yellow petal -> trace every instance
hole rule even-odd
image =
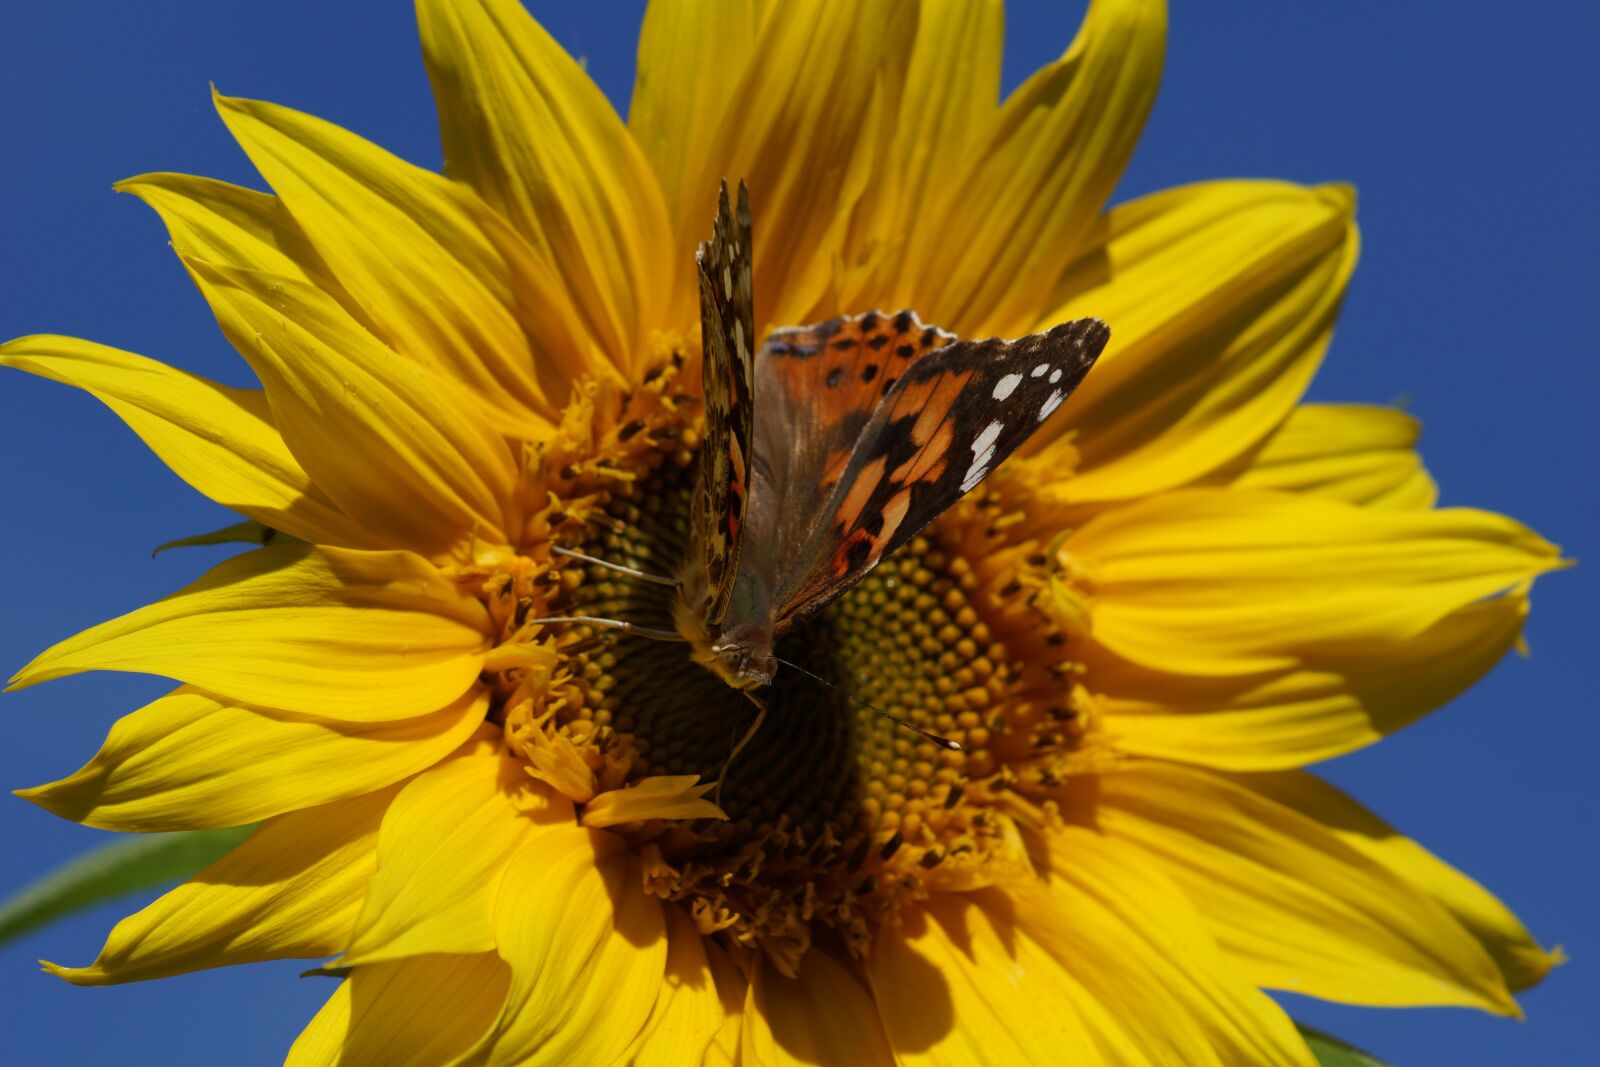
[[[1481,945],[1439,904],[1309,818],[1247,788],[1243,781],[1175,764],[1130,761],[1123,772],[1103,775],[1093,782],[1092,818],[1097,831],[1134,846],[1159,863],[1194,903],[1225,952],[1254,984],[1345,1002],[1375,1005],[1471,1005],[1504,1015],[1518,1012],[1496,967]],[[1062,866],[1072,865],[1070,854],[1063,852]]]
[[[471,533],[501,539],[514,479],[512,451],[484,421],[480,406],[459,385],[424,366],[402,360],[358,324],[326,292],[285,277],[186,260],[225,333],[262,379],[275,421],[286,443],[320,488],[386,545],[442,552]]]
[[[712,801],[704,799],[704,795],[716,787],[716,782],[701,784],[698,775],[649,776],[625,788],[605,791],[586,805],[581,821],[584,826],[600,828],[649,819],[726,819],[727,815]]]
[[[495,905],[494,931],[498,952],[512,967],[511,985],[501,1014],[479,1045],[458,1062],[464,1065],[524,1065],[607,1064],[622,1055],[645,1024],[661,990],[668,951],[661,903],[642,891],[639,871],[630,861],[620,839],[606,833],[564,825],[524,845],[508,862]]]
[[[339,986],[291,1047],[285,1067],[336,1067],[341,1064],[381,1064],[387,1067],[430,1067],[451,1060],[476,1042],[500,1010],[509,981],[509,969],[493,952],[474,955],[434,955],[356,968]]]
[[[1014,894],[1017,926],[1061,964],[1079,975],[1095,1000],[1119,1020],[1161,1020],[1160,1027],[1134,1026],[1131,1035],[1141,1055],[1154,1063],[1311,1064],[1315,1062],[1284,1012],[1230,965],[1208,934],[1194,907],[1161,868],[1127,845],[1091,829],[1068,826],[1048,836],[1051,877]]]
[[[304,541],[341,546],[365,546],[372,539],[314,485],[281,439],[262,391],[231,388],[181,371],[152,359],[74,338],[40,335],[17,339],[0,346],[0,363],[86,390],[108,406],[180,477],[215,502]]]
[[[1097,1002],[1079,978],[1058,963],[1032,938],[1017,933],[1014,908],[1003,894],[989,888],[974,894],[938,894],[902,924],[877,935],[868,967],[872,988],[897,1061],[904,1067],[936,1065],[1063,1063],[1140,1063],[1136,1058],[1120,1060],[1100,1055],[1099,1046],[1123,1027]],[[1114,1042],[1128,1050],[1127,1038]]]
[[[322,957],[336,952],[347,938],[375,863],[378,825],[398,786],[359,797],[291,813],[267,821],[229,854],[139,912],[117,923],[95,963],[82,969],[45,964],[47,970],[77,985],[98,985],[163,977],[214,967],[272,959]]]
[[[1545,951],[1509,909],[1481,885],[1398,832],[1355,801],[1324,781],[1303,772],[1240,777],[1243,785],[1323,825],[1346,844],[1378,863],[1403,881],[1438,902],[1482,944],[1496,964],[1509,988],[1516,991],[1531,987],[1564,958],[1560,951]]]
[[[690,222],[712,218],[719,178],[748,180],[754,223],[754,262],[757,330],[768,324],[809,321],[823,309],[847,235],[852,209],[870,182],[886,139],[883,64],[902,65],[911,42],[889,0],[821,0],[815,3],[772,4],[698,176],[688,186],[685,211]]]
[[[1421,428],[1413,417],[1393,408],[1351,404],[1305,404],[1298,406],[1239,471],[1224,480],[1240,488],[1312,493],[1374,507],[1398,509],[1425,509],[1433,507],[1438,493],[1414,448]]]
[[[1344,187],[1310,189],[1279,182],[1226,181],[1165,191],[1118,207],[1108,215],[1105,241],[1087,251],[1059,284],[1064,297],[1034,327],[1089,314],[1110,324],[1112,337],[1094,370],[1025,452],[1038,452],[1038,470],[1058,475],[1051,495],[1064,503],[1126,499],[1189,483],[1244,456],[1289,415],[1321,359],[1357,251],[1352,192]],[[1050,445],[1050,436],[1068,430],[1073,434]],[[1076,462],[1073,479],[1058,476]]]
[[[347,291],[314,250],[279,198],[208,179],[176,174],[149,174],[118,183],[116,188],[136,195],[156,209],[167,226],[179,257],[288,277],[307,282],[337,300],[351,316],[372,332],[380,332],[365,306]],[[463,186],[450,184],[454,197],[482,234],[470,243],[472,269],[485,272],[478,280],[509,307],[537,355],[532,367],[546,398],[565,398],[571,380],[592,370],[594,344],[569,308],[562,312],[565,289],[555,265],[540,259],[501,217]]]
[[[502,432],[523,436],[547,433],[567,395],[545,396],[534,373],[535,358],[513,312],[515,282],[503,257],[474,221],[475,198],[466,187],[407,163],[333,124],[265,102],[216,97],[219,112],[350,299],[344,305],[395,351],[469,386],[480,402],[490,407]]]
[[[1087,835],[1071,838],[1074,851],[1050,883],[1010,896],[992,888],[970,895],[936,895],[925,912],[876,944],[870,964],[873,984],[899,1063],[904,1065],[989,1063],[1226,1064],[1310,1064],[1314,1062],[1281,1010],[1229,970],[1174,887],[1129,851]]]
[[[1061,59],[1040,69],[1013,93],[957,156],[946,157],[929,215],[909,232],[901,304],[917,307],[925,319],[965,335],[1016,335],[1032,329],[1047,306],[1056,279],[1091,233],[1137,139],[1160,80],[1166,32],[1165,4],[1156,0],[1094,0],[1075,41]],[[1108,314],[1094,312],[1111,323],[1115,337],[1120,324]]]
[[[280,200],[273,195],[208,178],[174,173],[150,173],[119,181],[113,188],[134,195],[155,210],[167,228],[173,249],[180,256],[295,278],[334,294],[348,304],[349,300]]]
[[[724,1021],[723,999],[724,995],[708,957],[706,942],[693,922],[679,906],[664,906],[668,947],[664,982],[652,1013],[629,1049],[616,1062],[634,1067],[669,1067],[700,1062]]]
[[[714,973],[721,1001],[723,1020],[704,1052],[701,1062],[703,1067],[739,1067],[745,1006],[748,999],[748,981],[743,971],[713,939],[705,942],[708,961]]]
[[[485,291],[501,303],[502,310],[477,309],[504,330],[504,309],[511,311],[535,355],[525,368],[485,350],[484,357],[504,364],[497,369],[520,382],[531,372],[543,397],[555,405],[568,395],[572,379],[594,370],[594,343],[570,309],[560,314],[566,290],[555,265],[538,257],[508,223],[462,185],[448,182],[396,160],[394,167],[432,189],[452,205],[439,210],[449,218],[439,222],[440,240],[452,246],[440,251],[432,235],[419,240],[439,253],[465,259],[474,279],[469,297],[481,299]],[[114,187],[139,197],[159,213],[181,258],[286,277],[305,282],[332,297],[369,332],[388,337],[363,299],[345,290],[278,197],[218,181],[186,175],[156,173],[123,180]],[[504,425],[504,414],[482,405],[493,399],[493,391],[480,390],[474,398],[485,417],[516,437],[537,428],[538,420]],[[440,302],[431,291],[416,314],[450,315],[463,300]],[[415,358],[452,372],[429,351],[409,353]],[[389,220],[402,229],[418,225],[408,218]],[[342,224],[341,220],[322,218],[319,225]],[[398,267],[409,264],[407,247]]]
[[[816,947],[803,958],[797,978],[787,978],[766,961],[759,964],[748,991],[741,1034],[743,1062],[776,1066],[845,1064],[890,1067],[896,1063],[872,994],[856,970]]]
[[[95,758],[69,778],[16,793],[61,817],[104,829],[145,832],[236,826],[373,791],[433,765],[460,746],[484,720],[488,694],[476,687],[439,712],[390,722],[340,723],[251,708],[184,688],[119,719]]]
[[[647,7],[640,33],[636,76],[628,120],[629,130],[659,179],[675,238],[673,257],[685,264],[699,241],[704,240],[710,219],[706,190],[696,187],[713,138],[732,100],[746,61],[755,56],[754,45],[760,17],[756,0],[654,0]],[[680,274],[686,286],[693,273],[686,270]]]
[[[1004,12],[1001,0],[933,0],[919,4],[912,49],[906,63],[885,151],[865,192],[851,236],[846,260],[864,265],[870,273],[860,288],[846,291],[841,300],[841,309],[903,304],[900,280],[907,271],[905,259],[912,231],[929,224],[927,215],[955,161],[965,160],[974,140],[993,118],[999,99]]]
[[[1170,493],[1100,514],[1066,538],[1061,553],[1081,580],[1057,589],[1089,601],[1093,640],[1118,656],[1161,670],[1202,675],[1237,675],[1294,668],[1315,655],[1348,654],[1415,637],[1464,606],[1510,589],[1562,565],[1555,548],[1510,518],[1473,510],[1381,511],[1310,496],[1256,491],[1199,489]]]
[[[530,17],[517,0],[419,0],[417,7],[423,50],[438,105],[447,173],[468,184],[511,221],[540,257],[559,265],[571,305],[616,365],[627,369],[642,351],[646,331],[659,325],[678,265],[670,254],[671,232],[660,190],[649,165],[605,97],[573,59]]]
[[[1298,669],[1230,677],[1200,677],[1165,673],[1097,652],[1091,669],[1096,702],[1108,740],[1120,751],[1196,763],[1225,770],[1258,771],[1298,767],[1359,749],[1403,728],[1471,687],[1504,657],[1519,641],[1528,606],[1526,596],[1510,595],[1461,607],[1414,637],[1352,652],[1307,655]]]
[[[400,552],[360,552],[287,543],[248,552],[219,564],[197,582],[160,601],[83,632],[40,654],[11,680],[15,689],[86,670],[117,670],[166,675],[234,701],[328,718],[373,721],[401,719],[436,712],[465,694],[479,672],[489,620],[481,604],[460,591],[423,558]]]
[[[384,819],[378,847],[378,868],[341,965],[359,965],[435,953],[463,954],[495,948],[491,919],[497,881],[510,855],[523,843],[536,838],[553,823],[572,824],[571,805],[558,797],[529,807],[528,781],[517,762],[500,755],[462,757],[421,774],[402,791]]]
[[[279,532],[254,520],[246,520],[206,532],[186,536],[162,543],[152,550],[152,558],[171,549],[231,544],[247,544],[255,546],[263,546],[271,542]]]

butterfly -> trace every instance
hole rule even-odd
[[[735,212],[723,181],[711,238],[698,247],[705,426],[693,499],[688,551],[679,573],[674,622],[696,660],[736,689],[747,691],[771,683],[776,670],[775,642],[798,623],[830,602],[975,487],[1055,412],[1087,374],[1110,337],[1105,323],[1088,317],[1014,340],[964,340],[922,321],[909,309],[890,314],[874,311],[771,332],[755,351],[751,226],[748,191],[740,181]]]

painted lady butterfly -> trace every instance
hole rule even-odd
[[[913,311],[868,312],[804,327],[777,329],[755,354],[749,194],[741,181],[734,214],[724,182],[712,237],[697,250],[702,311],[705,429],[694,499],[690,548],[681,574],[674,622],[696,659],[738,690],[770,684],[777,667],[773,643],[797,622],[834,599],[979,483],[1043,424],[1083,379],[1106,344],[1110,330],[1097,319],[1079,319],[1017,340],[964,340],[921,322]]]

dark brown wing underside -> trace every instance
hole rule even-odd
[[[753,309],[751,267],[751,228],[748,194],[743,182],[739,184],[737,215],[730,209],[727,185],[723,183],[712,238],[700,245],[697,254],[702,322],[704,430],[693,508],[690,549],[684,583],[691,589],[703,589],[704,603],[698,606],[702,619],[713,625],[720,621],[731,597],[740,554],[748,496],[748,458],[751,454],[754,410]]]

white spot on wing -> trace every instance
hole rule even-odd
[[[1030,373],[1032,377],[1036,378],[1041,377],[1049,370],[1049,363],[1042,363],[1035,366]]]
[[[1059,368],[1058,368],[1052,372],[1049,378],[1049,382],[1052,384],[1059,382],[1063,375],[1063,371]]]
[[[1052,414],[1061,404],[1065,399],[1067,394],[1062,389],[1053,390],[1039,410],[1038,421],[1042,422]]]
[[[1004,376],[998,380],[993,389],[992,396],[994,400],[1006,400],[1023,380],[1022,374],[1012,373]]]
[[[723,293],[730,299],[733,291],[731,268],[729,264],[725,263],[723,269]]]
[[[997,439],[1003,428],[1003,423],[995,420],[987,426],[972,443],[973,459],[961,483],[962,492],[970,491],[986,476],[995,451]]]

